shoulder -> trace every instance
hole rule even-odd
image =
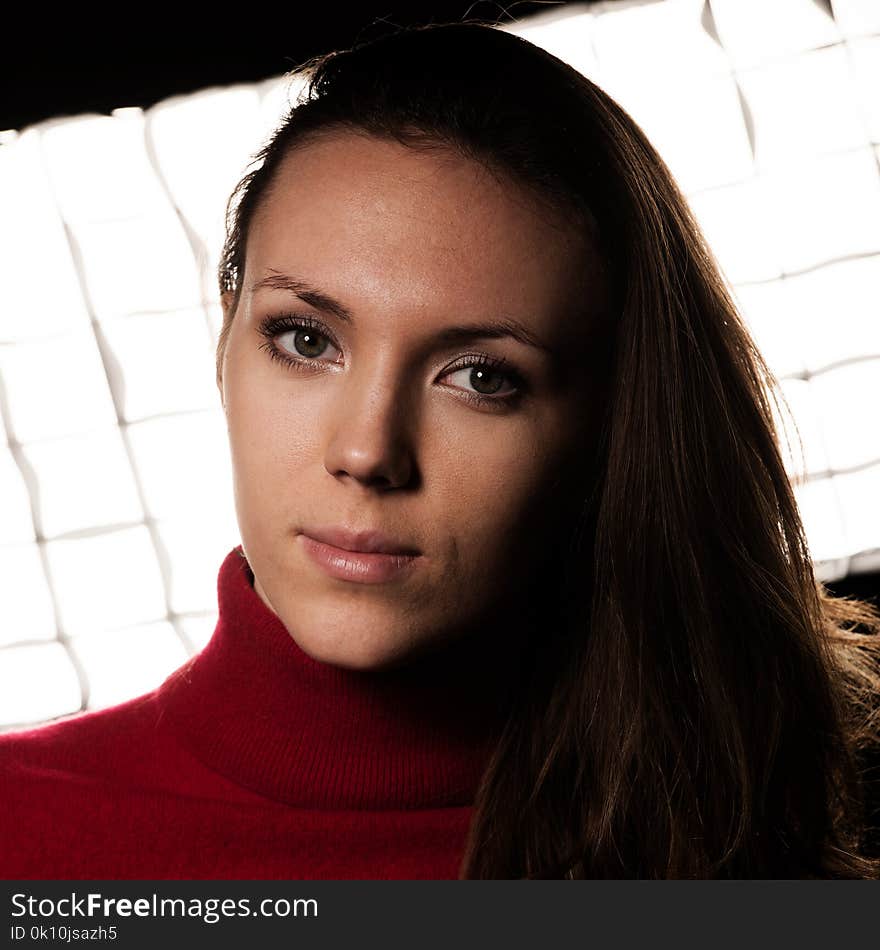
[[[123,832],[134,801],[157,787],[163,779],[163,763],[168,762],[167,742],[156,728],[157,712],[154,692],[108,708],[81,713],[31,728],[0,734],[0,839],[5,843],[0,856],[0,878],[80,876],[94,867],[88,863],[112,848],[106,834]]]
[[[145,772],[153,757],[151,753],[159,739],[156,726],[159,715],[153,691],[112,707],[80,713],[34,727],[0,734],[0,781],[5,799],[27,800],[27,796],[47,788],[60,795],[63,789],[78,784],[101,783],[134,777]]]

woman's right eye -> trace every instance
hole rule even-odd
[[[267,341],[259,346],[268,352],[269,356],[285,365],[298,367],[318,361],[326,353],[328,346],[336,349],[328,332],[313,318],[304,318],[285,315],[280,317],[269,318],[260,325],[259,332]],[[280,346],[277,341],[286,336],[290,341]]]
[[[280,335],[291,337],[293,346],[298,354],[307,358],[313,358],[321,356],[327,348],[329,341],[324,335],[308,328],[303,328]]]

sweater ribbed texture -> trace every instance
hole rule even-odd
[[[501,725],[506,669],[498,636],[465,638],[390,671],[355,671],[311,659],[253,589],[253,575],[239,545],[225,557],[218,574],[218,622],[209,643],[151,692],[108,709],[84,713],[31,729],[0,735],[0,875],[5,879],[260,879],[456,878],[477,786]]]

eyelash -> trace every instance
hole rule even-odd
[[[309,359],[301,356],[297,357],[279,349],[275,342],[275,338],[285,332],[312,330],[336,346],[331,333],[321,322],[308,315],[298,316],[287,314],[268,318],[258,326],[258,333],[266,339],[259,347],[267,352],[270,358],[289,368],[304,372],[310,363],[318,362],[320,358]],[[515,387],[514,391],[500,396],[486,395],[455,387],[464,399],[476,405],[494,408],[509,406],[518,401],[525,391],[525,381],[521,374],[503,358],[489,356],[485,354],[474,354],[462,358],[444,371],[444,376],[456,370],[474,367],[484,367],[501,373]]]

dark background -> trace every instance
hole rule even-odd
[[[189,93],[208,86],[257,81],[280,75],[313,56],[384,34],[403,26],[474,19],[494,23],[507,23],[541,12],[549,15],[589,8],[591,2],[571,3],[543,0],[502,3],[479,0],[466,2],[310,3],[219,5],[197,9],[184,6],[118,6],[113,14],[79,6],[68,14],[43,5],[17,3],[14,14],[5,18],[7,27],[14,19],[16,29],[6,29],[0,63],[0,129],[19,129],[48,118],[89,112],[106,113],[123,105],[147,108],[170,95]],[[851,576],[828,586],[836,593],[879,600],[880,572]]]
[[[44,5],[29,11],[26,0],[17,0],[15,18],[23,24],[5,33],[0,61],[0,129],[18,129],[49,117],[91,112],[106,113],[120,106],[148,107],[171,95],[191,92],[207,86],[256,81],[280,75],[311,57],[392,31],[397,27],[472,19],[505,24],[540,11],[561,11],[575,7],[588,8],[591,3],[527,2],[498,3],[487,0],[456,0],[452,2],[404,2],[244,4],[229,0],[196,10],[183,4],[163,10],[151,3],[149,8],[119,5],[113,14],[94,15],[85,4],[67,15]]]
[[[834,594],[856,597],[869,600],[876,605],[880,600],[880,572],[870,572],[868,573],[851,575],[826,585]]]

